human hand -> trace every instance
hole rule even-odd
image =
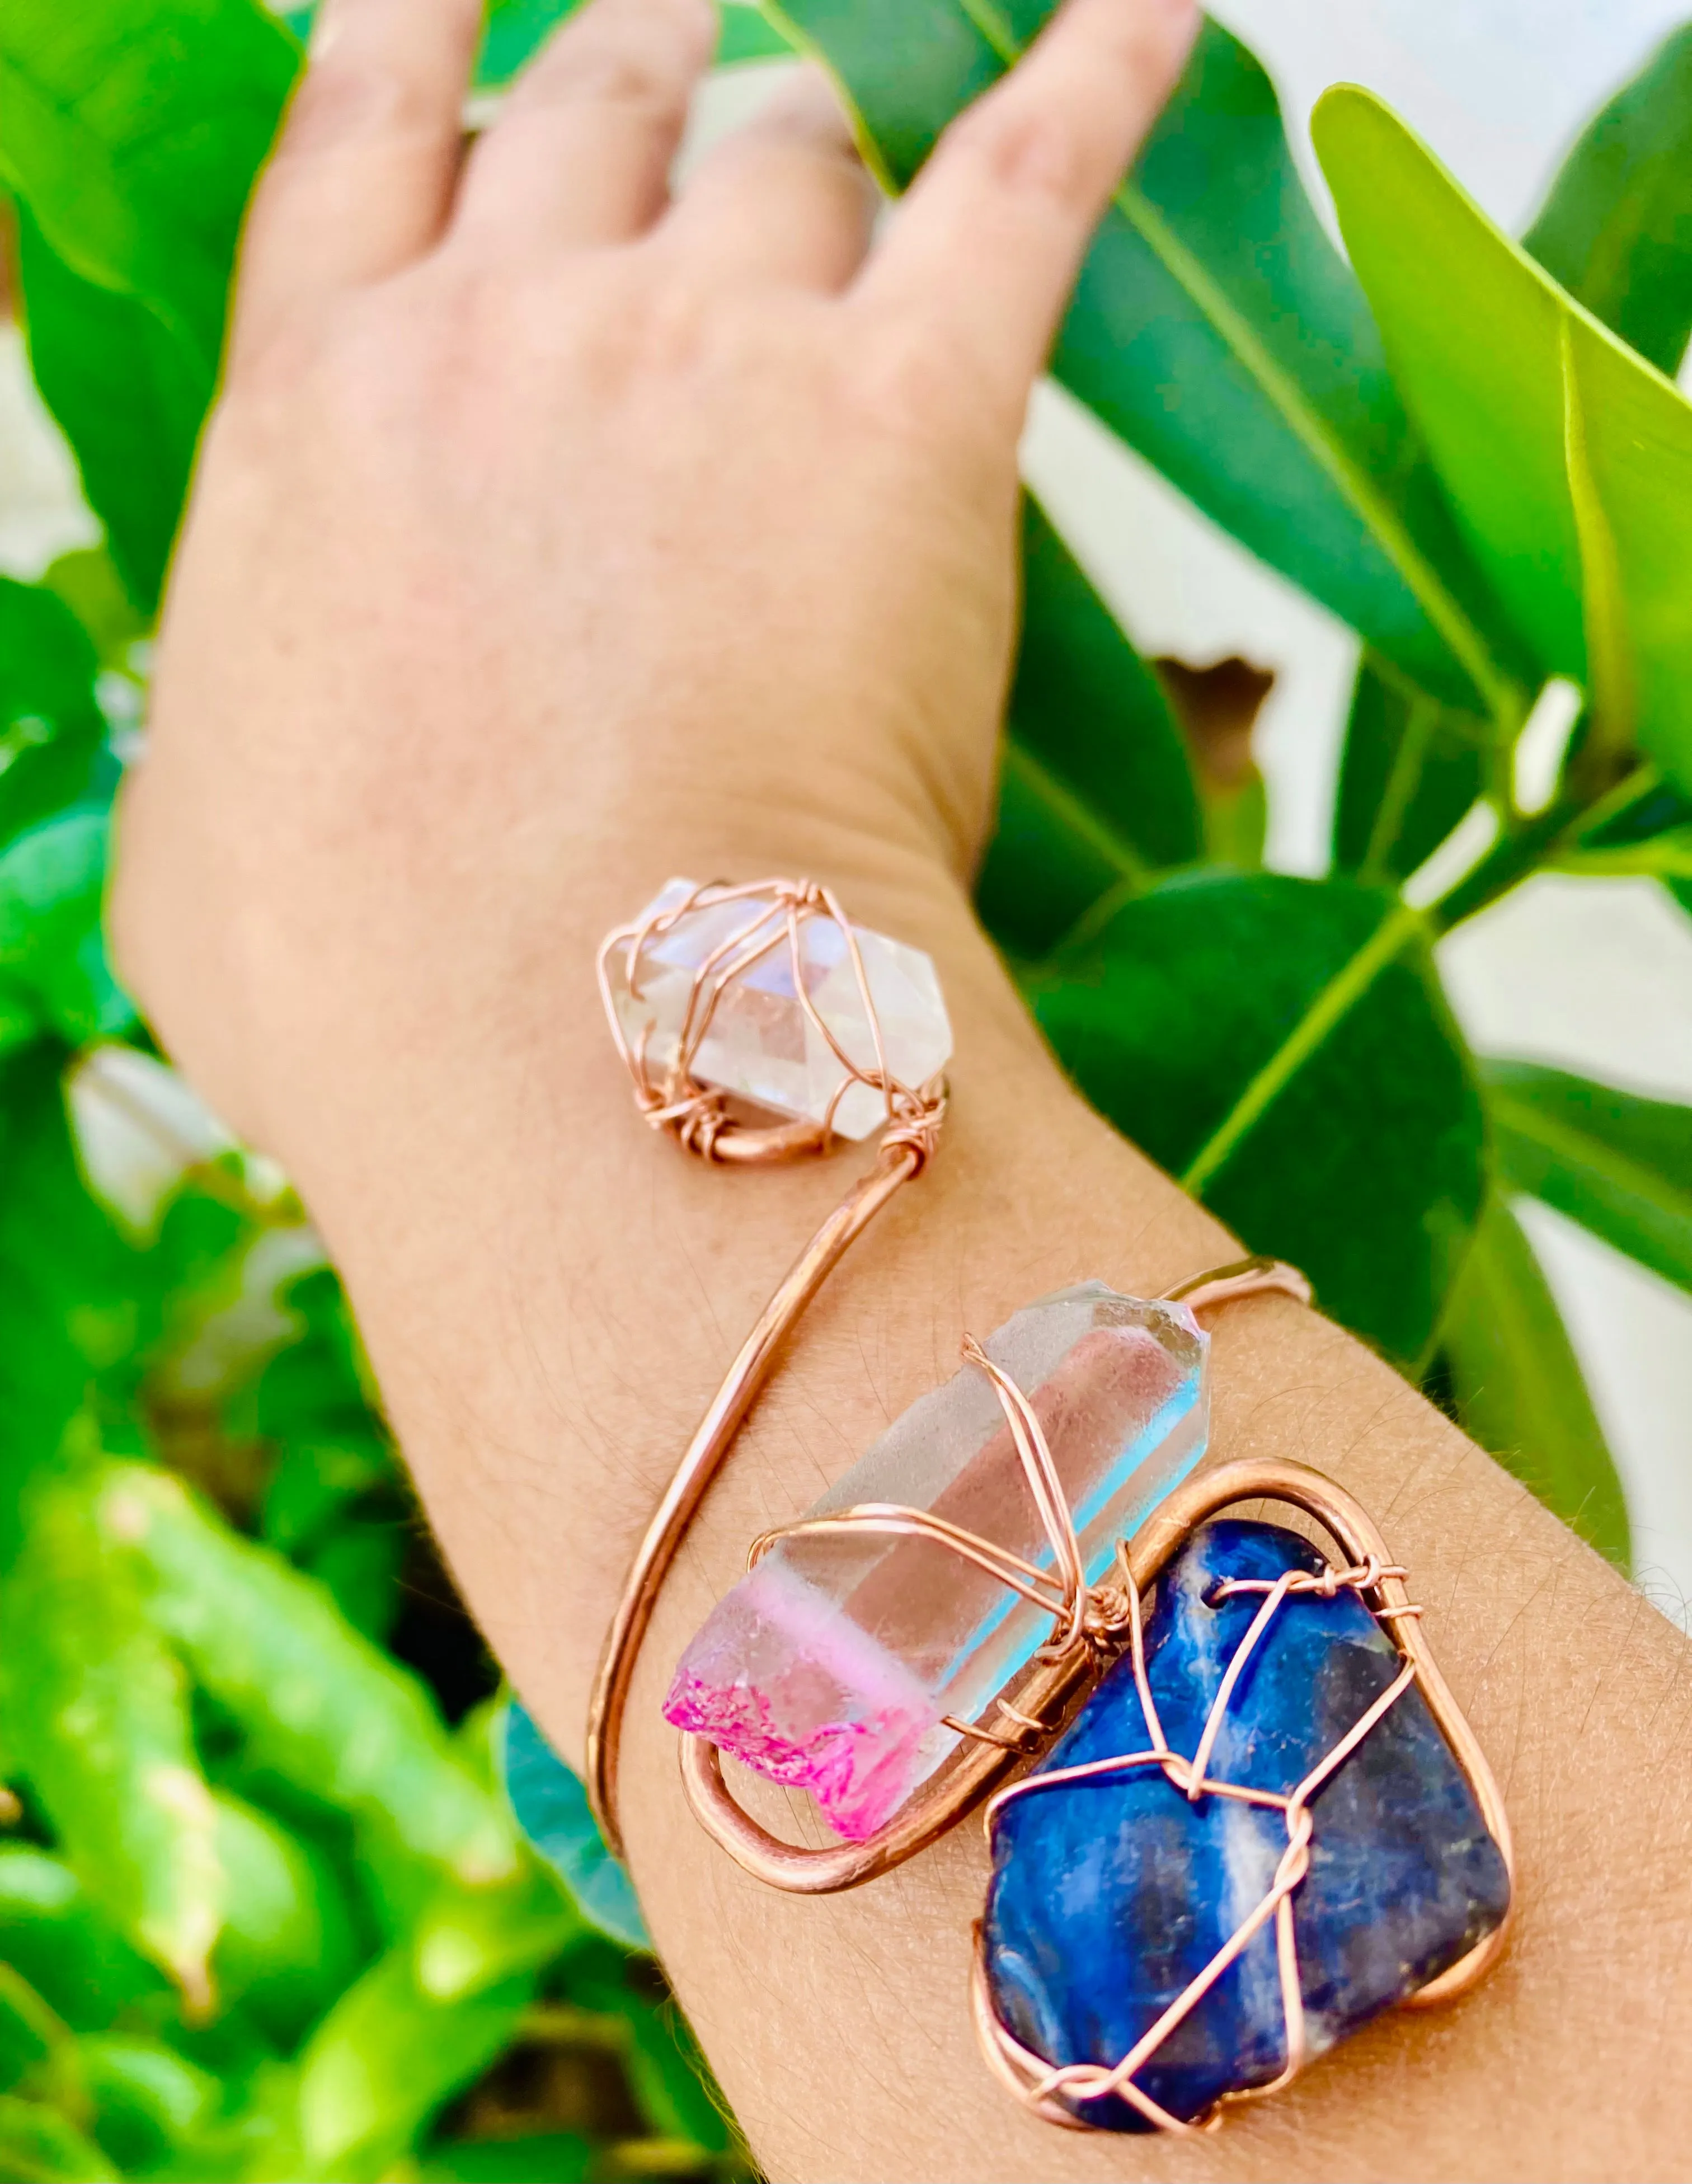
[[[1197,20],[1189,0],[1071,0],[1023,65],[959,122],[871,251],[873,195],[827,86],[805,80],[705,159],[674,204],[665,179],[715,26],[706,0],[594,0],[554,38],[461,165],[459,114],[480,12],[476,0],[329,0],[314,58],[248,226],[225,393],[209,431],[167,602],[147,754],[124,795],[113,922],[124,973],[175,1052],[226,1119],[326,1193],[415,1108],[415,1088],[553,1009],[547,967],[666,874],[804,867],[853,884],[860,906],[899,889],[956,898],[981,841],[1013,628],[1016,444],[1027,399],[1094,221],[1177,73]]]

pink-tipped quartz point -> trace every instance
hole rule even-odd
[[[665,1707],[665,1716],[776,1781],[810,1789],[837,1834],[860,1841],[885,1824],[957,1743],[943,1717],[977,1720],[1051,1633],[1051,1618],[933,1540],[860,1534],[782,1540],[721,1602],[684,1652]],[[1092,1281],[1025,1307],[982,1346],[1032,1400],[1070,1502],[1090,1583],[1103,1575],[1116,1547],[1202,1455],[1207,1430],[1206,1338],[1183,1306],[1125,1298]],[[808,1515],[824,1516],[871,1501],[924,1508],[1049,1569],[1053,1561],[1003,1413],[985,1376],[967,1367],[910,1407]]]

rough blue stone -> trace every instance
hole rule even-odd
[[[1280,1813],[1213,1796],[1193,1803],[1155,1767],[1033,1792],[1006,1805],[996,1822],[986,1937],[991,1988],[1000,2019],[1025,2046],[1053,2063],[1117,2064],[1270,1888],[1288,1834]],[[1504,1859],[1418,1690],[1411,1686],[1312,1801],[1311,1867],[1294,1902],[1310,2053],[1318,2053],[1455,1964],[1504,1918],[1510,1891]],[[1207,1772],[1246,1786],[1288,1794],[1400,1672],[1398,1652],[1355,1592],[1328,1599],[1292,1596],[1283,1604],[1238,1682]],[[1251,1594],[1207,1604],[1218,1582],[1322,1567],[1309,1543],[1280,1527],[1226,1518],[1199,1530],[1161,1578],[1147,1630],[1149,1684],[1171,1747],[1191,1758],[1226,1668],[1263,1597]],[[1136,2076],[1141,2089],[1183,2120],[1199,2117],[1224,2092],[1266,2083],[1285,2066],[1285,2034],[1272,1919]],[[1039,1772],[1145,1749],[1151,1743],[1127,1658],[1111,1669]],[[1110,2096],[1076,2105],[1088,2124],[1129,2131],[1149,2128],[1132,2105]]]

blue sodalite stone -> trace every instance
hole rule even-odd
[[[1005,1806],[996,1823],[985,1936],[990,1986],[999,2018],[1024,2046],[1053,2063],[1117,2064],[1266,1893],[1288,1838],[1282,1814],[1211,1795],[1194,1804],[1155,1767],[1029,1793]],[[1311,1869],[1293,1901],[1310,2053],[1314,2055],[1437,1976],[1501,1922],[1510,1897],[1507,1869],[1467,1780],[1415,1686],[1411,1687],[1314,1798]],[[1207,1772],[1243,1785],[1289,1794],[1394,1679],[1402,1665],[1395,1647],[1354,1591],[1327,1600],[1293,1596],[1283,1603],[1238,1682]],[[1196,1532],[1161,1578],[1147,1630],[1148,1681],[1171,1747],[1191,1758],[1230,1658],[1261,1603],[1261,1594],[1207,1603],[1219,1582],[1323,1567],[1310,1544],[1281,1527],[1224,1518]],[[1223,2093],[1269,2082],[1286,2064],[1285,2031],[1272,1919],[1136,2075],[1142,2091],[1183,2121],[1198,2118]],[[1127,1657],[1114,1665],[1038,1773],[1148,1748],[1151,1742]],[[1149,2128],[1133,2106],[1112,2096],[1074,2104],[1089,2125],[1129,2131]]]

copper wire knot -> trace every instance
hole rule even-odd
[[[906,1147],[916,1156],[912,1176],[932,1157],[947,1105],[943,1078],[912,1088],[892,1076],[884,1038],[856,935],[832,891],[815,881],[777,878],[739,885],[715,882],[695,888],[682,903],[613,931],[600,945],[597,967],[601,996],[617,1049],[631,1074],[637,1107],[650,1127],[674,1136],[684,1149],[715,1163],[762,1164],[827,1150],[835,1139],[835,1117],[848,1090],[859,1084],[882,1095],[886,1119],[880,1147],[884,1156]],[[844,1072],[821,1118],[763,1128],[734,1117],[726,1094],[698,1080],[693,1067],[723,996],[731,986],[785,945],[797,1004]],[[642,998],[643,960],[653,942],[699,911],[739,902],[749,905],[749,921],[710,952],[694,971],[671,1063],[657,1074],[647,1052],[650,1028],[632,1046],[617,1017],[609,977],[612,957],[626,950],[625,977],[632,997]],[[872,1067],[854,1061],[817,1008],[808,989],[801,937],[804,925],[813,917],[832,921],[843,936],[875,1055]]]

